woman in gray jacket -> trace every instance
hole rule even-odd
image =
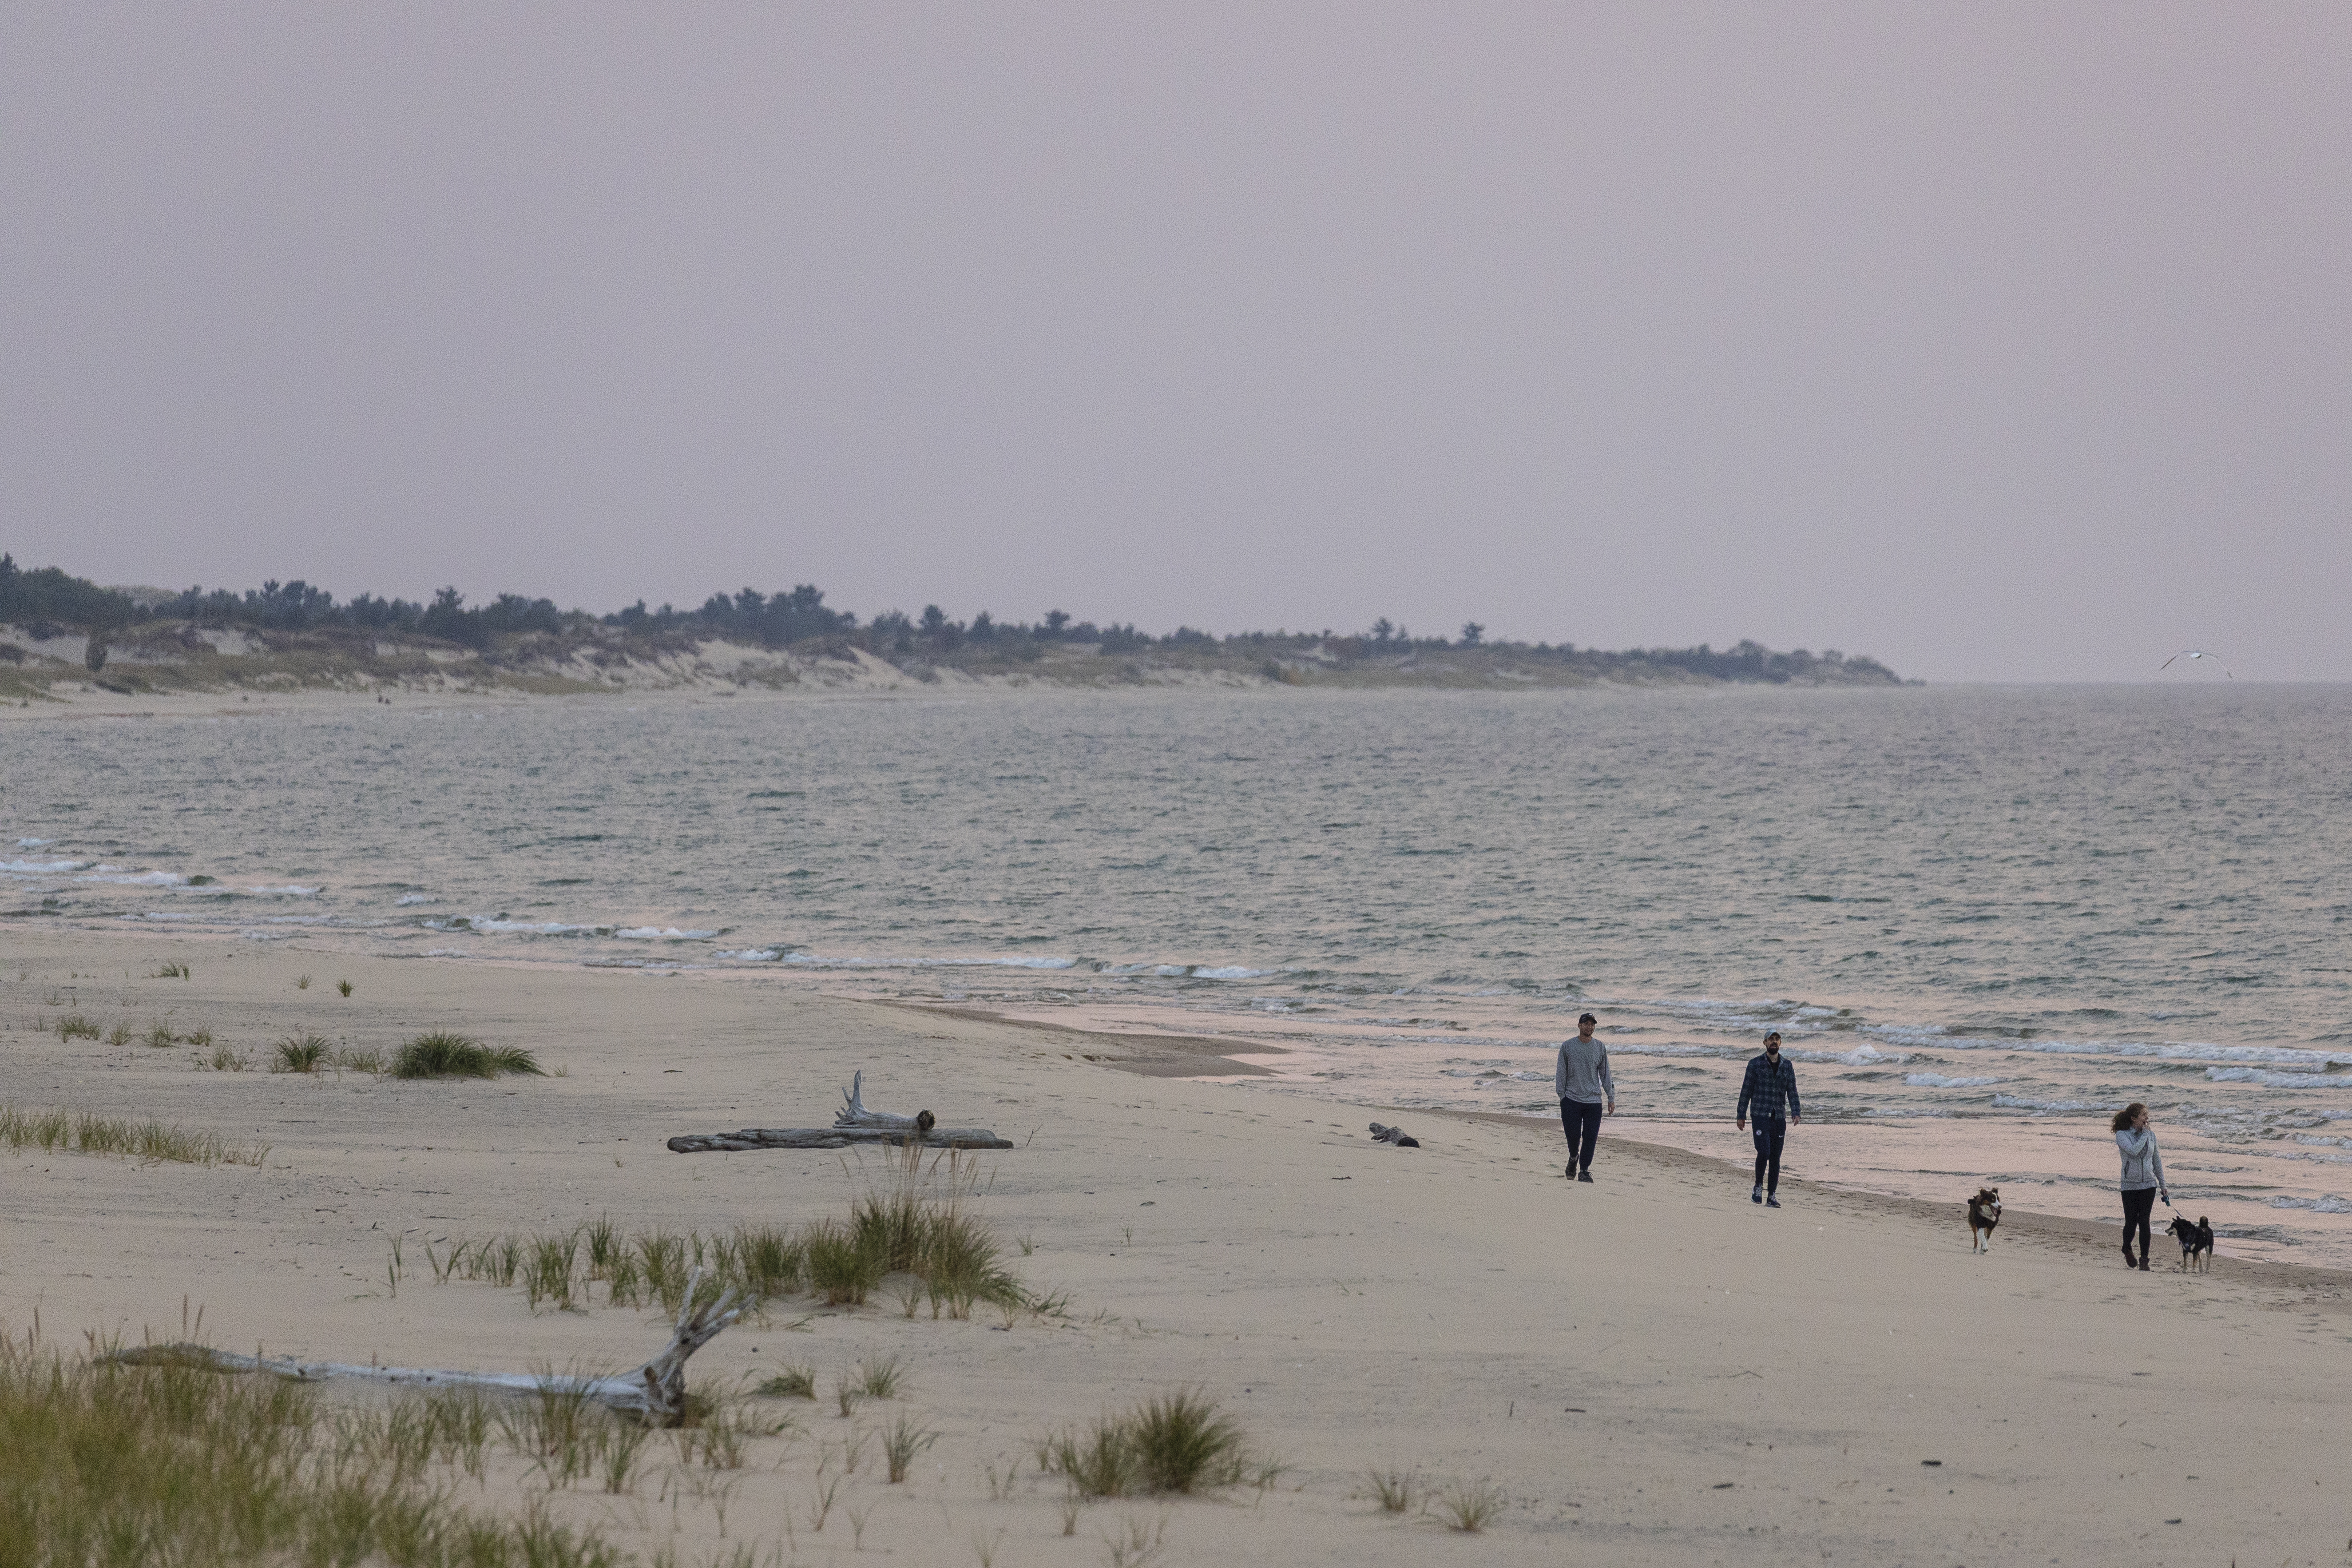
[[[2122,1248],[2127,1266],[2147,1270],[2152,1208],[2159,1194],[2169,1204],[2168,1192],[2156,1141],[2148,1125],[2149,1110],[2143,1102],[2134,1102],[2116,1114],[2112,1124],[2122,1161],[2120,1186],[2125,1215]],[[2135,1261],[2132,1242],[2136,1226],[2139,1243],[2139,1256]]]

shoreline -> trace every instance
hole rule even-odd
[[[2262,1549],[2325,1560],[2344,1533],[2328,1476],[2352,1420],[2322,1371],[2351,1339],[2342,1279],[2287,1265],[2116,1275],[2098,1252],[2012,1211],[1990,1257],[1975,1258],[1951,1213],[1784,1178],[1784,1210],[1762,1211],[1708,1158],[1612,1136],[1591,1187],[1559,1180],[1555,1127],[1529,1116],[1404,1112],[1423,1149],[1372,1144],[1362,1125],[1382,1108],[1083,1063],[1070,1034],[823,994],[754,973],[677,985],[661,973],[415,963],[373,955],[195,945],[193,980],[152,973],[174,945],[100,932],[15,931],[0,935],[0,1100],[159,1119],[273,1150],[259,1170],[4,1148],[12,1203],[0,1219],[0,1325],[175,1340],[184,1305],[211,1343],[326,1360],[492,1370],[635,1364],[667,1332],[657,1310],[530,1307],[521,1288],[432,1277],[422,1264],[464,1237],[559,1236],[607,1217],[621,1234],[701,1235],[835,1216],[886,1177],[886,1161],[821,1152],[670,1154],[665,1137],[747,1125],[824,1124],[856,1069],[870,1106],[992,1128],[1015,1146],[952,1167],[1024,1286],[1066,1306],[965,1320],[793,1299],[713,1340],[691,1372],[724,1394],[797,1364],[825,1386],[865,1363],[897,1357],[903,1386],[843,1417],[824,1402],[751,1398],[748,1409],[791,1430],[751,1436],[740,1470],[710,1471],[656,1442],[632,1491],[551,1481],[500,1447],[467,1498],[600,1531],[625,1552],[849,1562],[859,1550],[931,1568],[969,1568],[978,1540],[1020,1563],[1080,1568],[1136,1521],[1176,1560],[1417,1563],[1452,1547],[1444,1500],[1488,1488],[1496,1503],[1474,1550],[1481,1562],[1742,1563],[2224,1560]],[[1286,1468],[1263,1489],[1076,1504],[1028,1461],[1037,1439],[1175,1387],[1197,1388]],[[439,1027],[538,1051],[551,1078],[420,1082],[262,1071],[271,1042],[306,1031],[362,1049]],[[209,1026],[247,1070],[209,1070],[198,1047],[36,1034],[29,1016],[69,976],[105,1014]],[[898,1420],[937,1436],[898,1484],[878,1474],[874,1442]],[[1411,1476],[1428,1509],[1383,1513],[1368,1476]],[[326,1384],[330,1409],[383,1409],[382,1394]],[[832,1478],[845,1509],[814,1529],[814,1498]],[[406,1277],[386,1279],[394,1240],[406,1242]]]

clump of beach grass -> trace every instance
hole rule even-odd
[[[394,1054],[388,1069],[391,1076],[401,1079],[493,1078],[503,1075],[546,1076],[531,1052],[518,1047],[490,1047],[455,1032],[435,1031],[412,1038]]]
[[[315,1074],[329,1062],[332,1045],[324,1037],[314,1033],[289,1037],[278,1045],[271,1070],[282,1073]]]
[[[161,1021],[152,1024],[145,1038],[145,1043],[152,1047],[167,1047],[178,1042],[179,1037],[174,1034],[168,1025]]]
[[[250,1065],[249,1057],[222,1043],[212,1049],[207,1064],[213,1071],[245,1072]]]
[[[192,979],[192,966],[175,962],[164,963],[156,973],[154,977],[163,978],[175,978],[184,980]]]
[[[94,1040],[101,1038],[101,1031],[96,1022],[78,1011],[62,1016],[54,1026],[61,1044],[69,1044],[74,1038],[82,1037]]]
[[[131,1026],[127,1022],[117,1024],[105,1037],[106,1044],[118,1047],[126,1047],[131,1043],[134,1034]]]
[[[814,1368],[803,1364],[792,1364],[767,1377],[755,1386],[753,1393],[771,1397],[785,1397],[813,1400],[816,1398],[815,1376]]]
[[[1104,1416],[1084,1430],[1068,1429],[1041,1440],[1037,1446],[1040,1469],[1066,1477],[1079,1494],[1088,1497],[1192,1493],[1242,1484],[1255,1468],[1269,1477],[1281,1468],[1251,1454],[1244,1432],[1206,1397],[1193,1390],[1181,1389],[1149,1398],[1127,1413]]]
[[[537,1511],[513,1523],[457,1507],[430,1468],[463,1450],[463,1439],[431,1400],[405,1402],[382,1416],[327,1418],[313,1390],[286,1381],[225,1378],[185,1363],[131,1367],[55,1354],[30,1338],[0,1340],[0,1508],[6,1561],[32,1564],[169,1563],[179,1568],[224,1568],[253,1563],[541,1565],[545,1568],[605,1568],[621,1559],[595,1531],[556,1526]]]
[[[298,977],[295,984],[298,990],[307,991],[312,984],[312,977],[306,973]]]
[[[259,1168],[268,1152],[268,1145],[232,1145],[210,1132],[193,1132],[150,1119],[136,1121],[61,1110],[28,1110],[0,1102],[0,1142],[12,1147],[38,1147],[43,1151],[118,1155],[144,1161],[179,1163],[201,1165],[240,1164]]]
[[[1410,1511],[1414,1499],[1421,1491],[1418,1474],[1415,1470],[1385,1469],[1369,1472],[1375,1497],[1384,1512],[1397,1515]]]
[[[914,1458],[938,1440],[940,1433],[919,1426],[902,1413],[882,1438],[889,1484],[903,1483]]]
[[[1003,1308],[1010,1322],[1019,1312],[1060,1313],[1066,1298],[1032,1295],[1003,1267],[997,1237],[969,1208],[970,1178],[952,1172],[941,1191],[905,1187],[859,1199],[848,1219],[824,1217],[798,1226],[745,1225],[709,1236],[656,1228],[625,1235],[606,1216],[563,1233],[456,1240],[446,1258],[431,1251],[436,1280],[485,1279],[503,1287],[521,1279],[534,1308],[550,1301],[559,1310],[584,1310],[594,1303],[597,1283],[610,1307],[656,1306],[673,1317],[683,1308],[689,1280],[700,1269],[699,1300],[730,1290],[755,1306],[803,1292],[834,1306],[863,1305],[887,1274],[905,1275],[914,1300],[929,1299],[935,1316],[965,1317],[979,1300]],[[855,1398],[892,1397],[896,1363],[869,1363],[851,1384]]]
[[[352,995],[354,988],[352,983],[348,979],[341,979],[337,984],[337,988],[341,995],[347,998]]]
[[[1456,1481],[1438,1499],[1438,1511],[1449,1529],[1465,1533],[1477,1533],[1500,1514],[1506,1500],[1503,1491],[1489,1480],[1482,1479],[1475,1481]]]

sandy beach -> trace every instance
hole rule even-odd
[[[665,1337],[657,1313],[605,1307],[533,1314],[521,1289],[431,1279],[423,1254],[465,1237],[559,1231],[595,1219],[708,1233],[840,1213],[881,1168],[836,1152],[673,1155],[671,1134],[824,1122],[856,1069],[871,1103],[997,1129],[1016,1149],[981,1157],[980,1205],[1025,1285],[1067,1297],[1059,1314],[977,1312],[964,1321],[794,1301],[721,1334],[692,1364],[696,1377],[734,1388],[791,1363],[814,1367],[821,1388],[861,1359],[903,1357],[903,1392],[842,1419],[829,1402],[758,1401],[794,1425],[714,1482],[659,1447],[630,1495],[560,1489],[548,1506],[635,1553],[703,1562],[751,1544],[759,1562],[1103,1563],[1142,1531],[1166,1561],[1984,1563],[2341,1562],[2352,1529],[2336,1477],[2352,1415],[2335,1390],[2352,1325],[2345,1276],[2222,1256],[2209,1276],[2180,1275],[2162,1237],[2156,1271],[2125,1274],[2106,1229],[2012,1211],[1990,1257],[1971,1257],[1958,1207],[1789,1184],[1778,1213],[1751,1206],[1742,1176],[1693,1153],[1605,1139],[1592,1187],[1561,1180],[1557,1130],[1507,1118],[1408,1117],[1419,1151],[1374,1145],[1365,1124],[1392,1114],[1166,1075],[1224,1068],[1200,1042],[1147,1044],[1125,1072],[1118,1041],[785,991],[756,974],[558,971],[59,931],[12,930],[0,978],[1,1100],[149,1117],[270,1147],[260,1169],[7,1150],[0,1319],[12,1334],[175,1339],[198,1310],[212,1344],[335,1360],[502,1370],[635,1364]],[[1094,1502],[1066,1521],[1064,1483],[1035,1472],[1038,1436],[1179,1385],[1207,1394],[1286,1468],[1272,1485],[1172,1502]],[[557,1077],[470,1083],[268,1073],[269,1046],[292,1032],[381,1047],[432,1027],[532,1048]],[[840,1478],[844,1449],[904,1414],[940,1435],[895,1487],[867,1453],[820,1531],[812,1527],[819,1471]],[[69,1004],[103,1025],[208,1026],[253,1067],[213,1072],[191,1047],[60,1039],[40,1026]],[[1475,1540],[1440,1521],[1446,1489],[1486,1481],[1507,1500]],[[1372,1499],[1372,1470],[1417,1471],[1433,1506],[1389,1515]],[[519,1509],[546,1485],[506,1455],[477,1499]],[[332,1400],[381,1401],[380,1391],[327,1384]],[[396,1294],[385,1275],[395,1236],[405,1264]]]

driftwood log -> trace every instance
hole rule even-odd
[[[226,1373],[262,1372],[301,1382],[344,1378],[415,1386],[474,1388],[524,1394],[556,1393],[581,1396],[656,1426],[678,1426],[685,1415],[685,1363],[700,1348],[740,1317],[747,1305],[730,1292],[696,1305],[694,1300],[702,1270],[690,1273],[688,1292],[668,1346],[659,1354],[632,1372],[605,1376],[546,1373],[505,1373],[364,1365],[242,1355],[189,1343],[139,1347],[117,1352],[107,1359],[128,1364],[180,1364]]]
[[[902,1147],[912,1142],[929,1148],[970,1150],[1010,1150],[1015,1145],[989,1130],[974,1128],[934,1128],[922,1132],[877,1128],[836,1127],[822,1128],[745,1129],[731,1132],[676,1136],[667,1140],[667,1148],[676,1152],[744,1152],[777,1149],[829,1150],[858,1145]]]
[[[903,1147],[911,1142],[940,1149],[1009,1150],[1014,1145],[984,1128],[938,1128],[934,1115],[927,1110],[911,1116],[866,1109],[862,1100],[862,1069],[853,1075],[853,1085],[844,1095],[845,1105],[835,1112],[835,1125],[829,1128],[746,1129],[731,1132],[682,1135],[667,1139],[667,1147],[674,1152],[744,1152],[771,1149],[830,1150],[861,1144]]]

